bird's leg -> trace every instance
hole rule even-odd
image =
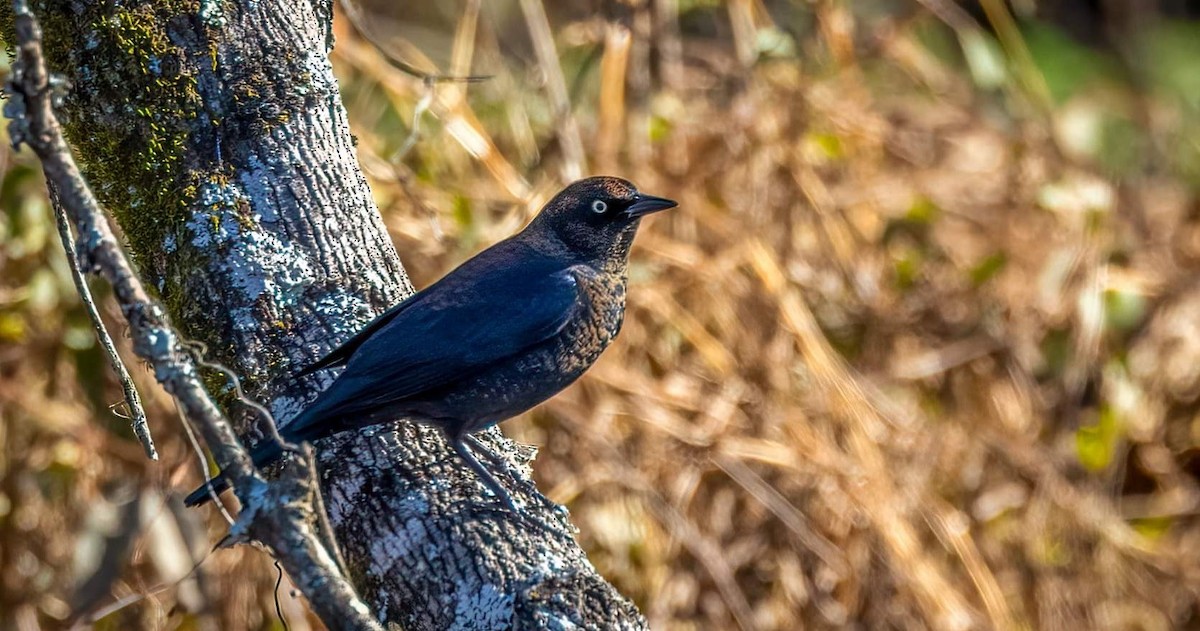
[[[554,536],[571,536],[570,525],[559,521],[556,529],[545,519],[539,518],[537,514],[517,510],[510,496],[482,466],[479,462],[468,456],[467,444],[473,450],[482,452],[495,465],[507,473],[511,480],[526,488],[529,496],[539,501],[542,505],[550,507],[554,512],[558,512],[561,507],[540,493],[532,480],[525,479],[516,473],[506,460],[490,449],[475,435],[464,432],[456,437],[450,438],[450,444],[455,446],[455,451],[472,466],[484,482],[509,508],[517,517]]]
[[[497,454],[475,435],[470,433],[465,433],[460,437],[474,452],[481,453],[495,466],[503,470],[514,483],[518,485],[531,497],[541,502],[557,508],[557,505],[541,494],[532,480],[523,477],[514,469],[509,461]]]
[[[503,503],[514,513],[518,512],[515,504],[511,496],[500,484],[496,479],[475,457],[468,448],[464,440],[465,435],[449,436],[449,441],[454,450],[459,456],[478,476],[485,486]]]
[[[549,522],[539,518],[537,514],[518,510],[510,495],[470,452],[468,446],[483,453],[495,465],[505,470],[511,479],[520,484],[532,487],[531,496],[537,498],[557,510],[559,507],[538,493],[532,482],[521,478],[512,470],[507,461],[496,454],[472,434],[464,433],[448,438],[456,452],[474,469],[486,486],[517,516],[552,535],[560,536],[565,534],[570,537],[570,532],[564,529],[561,523],[556,529]]]
[[[515,482],[523,486],[532,488],[536,490],[531,481],[522,478],[513,468],[510,462],[497,454],[480,440],[478,437],[470,433],[464,433],[461,438],[473,451],[483,453],[488,460],[494,465],[503,470]]]
[[[565,516],[565,509],[542,494],[531,479],[523,477],[514,469],[509,461],[499,455],[489,447],[474,434],[464,433],[461,438],[474,452],[482,452],[491,463],[504,471],[513,482],[519,486],[528,497],[539,503],[554,513]],[[570,533],[569,523],[565,529],[563,523],[557,523],[556,527],[552,527],[549,522],[531,513],[528,516],[530,522],[554,535],[561,535],[565,532]]]

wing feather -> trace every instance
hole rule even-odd
[[[578,275],[586,272],[581,265],[564,269],[548,261],[540,265],[527,263],[523,265],[487,268],[465,276],[466,281],[451,275],[417,295],[411,305],[402,302],[332,354],[338,356],[325,365],[346,364],[346,370],[305,412],[286,428],[295,436],[305,427],[331,416],[367,413],[454,383],[534,346],[561,332],[584,304]]]

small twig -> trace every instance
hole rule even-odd
[[[285,631],[290,631],[290,627],[283,613],[279,597],[279,590],[283,580],[284,572],[282,567],[276,558],[274,565],[277,571],[277,579],[274,586],[274,600],[275,612]]]
[[[311,444],[306,442],[301,445],[304,456],[308,461],[310,475],[309,484],[311,488],[313,509],[317,522],[317,533],[323,544],[338,566],[343,576],[349,576],[348,567],[335,537],[333,528],[329,520],[318,476],[317,457]]]
[[[402,144],[390,158],[393,163],[400,162],[415,145],[420,138],[420,125],[422,117],[429,108],[434,100],[436,85],[431,78],[425,77],[422,82],[423,92],[421,97],[417,102],[414,109],[412,123],[410,132]]]
[[[233,517],[226,508],[215,489],[211,485],[212,479],[209,475],[209,469],[207,457],[197,439],[191,423],[177,406],[181,422],[193,450],[199,462],[201,472],[205,480],[205,485],[213,499],[213,503],[229,526],[233,525],[235,521]]]
[[[342,0],[341,4],[344,14],[359,33],[385,55],[389,63],[404,73],[428,83],[478,83],[491,79],[492,75],[474,75],[456,76],[425,72],[398,58],[386,47],[375,41],[372,29],[367,28],[365,24],[365,17],[355,4],[347,0]]]
[[[299,447],[284,440],[278,432],[276,420],[271,412],[263,405],[246,394],[241,384],[240,377],[230,368],[221,363],[206,359],[207,346],[201,342],[193,340],[182,340],[181,345],[188,350],[197,365],[219,372],[231,383],[234,389],[236,399],[241,403],[254,410],[264,422],[266,430],[263,434],[272,440],[276,441],[282,448],[288,451],[299,452]]]
[[[124,401],[128,407],[130,424],[136,437],[142,445],[147,457],[157,462],[158,456],[139,394],[134,383],[107,330],[76,257],[76,246],[66,213],[63,209],[54,185],[47,185],[51,203],[54,209],[59,235],[67,257],[73,281],[90,319],[94,330],[112,368],[121,384],[124,394]]]
[[[456,32],[451,62],[451,72],[464,76],[469,71],[471,55],[473,51],[480,0],[469,0],[459,21],[459,27]],[[434,101],[435,93],[438,82],[436,77],[427,75],[422,78],[422,94],[415,106],[410,132],[401,146],[389,159],[393,164],[401,161],[421,138],[420,127],[421,120]],[[360,28],[360,32],[366,33]]]
[[[273,415],[266,407],[246,394],[241,384],[240,377],[230,368],[221,363],[205,359],[207,347],[204,343],[193,340],[181,340],[182,347],[187,350],[193,361],[198,365],[221,373],[233,386],[236,400],[255,411],[264,422],[259,424],[260,429],[265,426],[265,430],[260,433],[280,445],[286,451],[298,452],[298,447],[284,440],[278,432],[277,424]],[[198,445],[195,446],[203,464],[201,471],[205,480],[204,485],[227,521],[232,526],[234,522],[218,498],[218,493],[212,485],[212,478],[209,474],[207,464]]]
[[[977,32],[983,30],[978,22],[962,7],[949,0],[916,0],[919,4],[923,5],[927,10],[961,36],[965,32],[973,31]]]
[[[118,599],[111,603],[84,616],[69,626],[72,631],[91,628],[97,621],[174,587],[174,584],[160,584],[144,592],[133,593]]]
[[[119,598],[108,604],[85,614],[69,628],[73,630],[89,628],[100,620],[130,606],[171,589],[177,588],[185,581],[194,579],[203,564],[212,557],[212,550],[202,558],[194,562],[192,568],[180,578],[174,581],[157,584],[142,591]]]

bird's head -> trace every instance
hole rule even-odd
[[[632,183],[620,178],[603,176],[583,179],[569,185],[546,204],[530,226],[548,230],[573,252],[589,259],[597,258],[623,264],[627,256],[640,219],[649,214],[674,207],[678,204],[672,200],[640,193]]]

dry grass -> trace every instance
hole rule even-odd
[[[535,469],[541,489],[570,507],[593,562],[662,629],[843,627],[964,629],[1181,628],[1198,624],[1200,461],[1200,205],[1196,198],[1200,108],[1170,92],[1170,77],[1137,90],[1107,74],[1061,93],[1062,78],[1038,41],[1001,27],[998,41],[960,21],[957,34],[927,12],[879,16],[831,2],[804,6],[788,19],[753,0],[688,13],[633,11],[626,26],[551,14],[561,67],[531,46],[528,58],[540,74],[493,65],[488,83],[439,85],[431,94],[350,32],[341,32],[334,58],[375,195],[414,281],[421,287],[481,247],[511,233],[574,171],[626,175],[644,190],[680,200],[681,209],[649,220],[635,248],[628,315],[622,337],[580,384],[506,427],[507,434],[542,447]],[[94,550],[130,495],[171,516],[160,495],[186,488],[197,468],[167,402],[150,411],[165,463],[148,467],[118,421],[89,420],[119,395],[90,347],[52,236],[45,209],[31,178],[6,216],[0,313],[0,560],[23,578],[0,580],[0,620],[29,630],[61,618]],[[231,550],[205,562],[202,582],[173,587],[109,619],[154,628],[223,623],[222,628],[270,627],[273,572],[258,556]],[[168,581],[187,547],[202,551],[217,529],[202,534],[191,516],[136,520],[133,560],[102,603]],[[448,28],[449,69],[460,74],[501,55],[485,23]],[[206,598],[222,604],[215,620],[171,611]],[[0,153],[0,175],[13,181],[31,163]],[[422,136],[396,160],[423,96]],[[997,80],[984,62],[1001,60],[1000,41],[1014,60]],[[797,23],[791,52],[764,45]],[[955,42],[984,57],[968,66]],[[1122,125],[1116,141],[1104,135],[1112,118]],[[572,111],[554,107],[567,89]]]

